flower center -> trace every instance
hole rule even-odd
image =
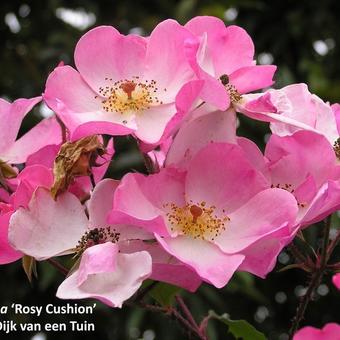
[[[218,216],[215,212],[217,207],[213,206],[207,207],[205,201],[195,204],[191,200],[190,204],[180,207],[173,203],[168,203],[163,206],[168,210],[166,215],[171,231],[186,235],[196,239],[200,239],[209,241],[213,241],[220,233],[226,229],[226,223],[231,219],[227,216]]]
[[[235,86],[229,83],[229,79],[228,75],[224,74],[219,78],[229,94],[231,102],[234,103],[235,103],[239,102],[242,98],[241,94],[238,92]]]
[[[137,113],[148,109],[154,105],[163,104],[163,102],[158,99],[157,94],[159,90],[156,85],[155,79],[150,81],[146,80],[140,81],[138,77],[132,77],[132,80],[125,79],[123,80],[117,81],[107,86],[99,88],[99,94],[103,97],[102,104],[103,110],[107,112],[117,112],[121,114]],[[105,81],[113,82],[111,78],[105,78]]]
[[[285,190],[291,193],[292,194],[294,194],[295,189],[293,188],[292,184],[287,183],[283,184],[279,184],[281,183],[275,185],[273,184],[272,183],[271,188],[277,188]],[[304,203],[301,203],[299,202],[297,203],[299,207],[303,208],[308,204]]]
[[[335,142],[333,147],[335,154],[338,160],[339,159],[340,161],[340,138],[338,138]]]
[[[82,237],[78,243],[76,247],[76,255],[80,255],[88,248],[95,245],[100,244],[107,242],[117,243],[118,242],[120,237],[120,233],[116,232],[116,230],[109,227],[104,227],[106,228],[101,227],[103,228],[95,228],[86,232]]]

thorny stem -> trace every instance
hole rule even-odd
[[[288,248],[289,250],[295,258],[297,260],[302,263],[304,263],[306,260],[306,258],[294,244],[292,243]]]
[[[189,309],[186,305],[181,296],[180,295],[176,295],[175,297],[177,302],[185,315],[190,323],[195,327],[197,328],[198,326],[191,313]]]
[[[312,300],[314,291],[319,285],[324,274],[329,256],[328,249],[329,237],[331,222],[331,214],[325,221],[325,227],[323,241],[323,245],[321,251],[320,257],[317,261],[315,269],[310,280],[306,294],[304,295],[297,308],[295,317],[293,318],[292,325],[289,331],[289,340],[292,340],[294,335],[298,328],[300,323],[304,316],[304,314],[309,303]]]
[[[57,261],[51,258],[46,260],[48,261],[47,262],[51,264],[53,266],[61,273],[65,276],[67,276],[68,272],[69,272],[67,268],[66,268],[61,264]]]
[[[178,310],[171,306],[167,307],[164,307],[146,304],[140,302],[139,305],[140,306],[145,309],[148,310],[155,312],[161,312],[170,317],[174,317],[184,328],[186,330],[190,333],[196,336],[198,339],[203,340],[208,340],[207,336],[205,334],[205,329],[206,327],[203,328],[203,332],[197,324],[195,326],[180,314]],[[190,315],[192,314],[189,311]]]

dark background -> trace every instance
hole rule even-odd
[[[218,1],[200,0],[162,1],[146,0],[134,1],[130,0],[82,1],[42,0],[30,1],[2,0],[0,4],[0,96],[12,100],[21,97],[33,97],[43,92],[47,75],[61,61],[73,64],[73,49],[80,36],[91,27],[103,24],[113,25],[123,33],[135,32],[147,35],[158,22],[167,18],[174,18],[183,23],[197,15],[213,15],[225,20],[226,24],[236,24],[245,28],[254,39],[258,63],[273,63],[278,65],[275,88],[294,82],[307,82],[312,92],[333,103],[340,101],[340,43],[339,26],[340,2],[336,0],[314,0],[296,1],[256,0]],[[291,261],[289,254],[284,252],[280,255],[278,267],[264,281],[244,273],[238,273],[226,288],[219,290],[204,284],[197,294],[183,294],[198,320],[211,309],[220,314],[227,313],[234,319],[246,319],[271,339],[286,340],[290,321],[294,314],[299,297],[308,277],[298,270],[280,273],[276,271]],[[96,333],[49,333],[33,340],[54,339],[176,339],[184,339],[185,335],[174,322],[165,317],[135,308],[111,309],[98,303],[94,316],[78,318],[96,323]],[[46,263],[38,265],[39,278],[30,285],[18,263],[0,267],[0,305],[10,305],[14,302],[29,305],[45,305],[49,303],[64,303],[54,299],[54,294],[63,277]],[[310,304],[303,324],[321,327],[327,322],[339,321],[338,293],[330,282],[330,276],[326,276],[316,295],[316,301]],[[117,152],[111,170],[112,177],[118,178],[131,169],[143,169],[134,144],[129,138],[120,138],[116,140]],[[267,125],[241,117],[239,134],[248,136],[262,146],[268,129]],[[48,113],[43,107],[37,107],[24,121],[21,133],[26,131]],[[66,317],[44,315],[38,319],[30,316],[20,318],[7,315],[19,322],[64,322]],[[227,339],[226,329],[212,321],[209,330],[211,339]],[[313,245],[317,245],[321,227],[309,229],[307,236]],[[12,336],[0,334],[0,338],[31,339],[34,333],[16,333]],[[78,305],[87,302],[78,300]]]

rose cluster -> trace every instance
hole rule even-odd
[[[0,264],[7,264],[24,257],[40,261],[73,253],[74,266],[57,291],[57,297],[64,299],[96,298],[113,307],[119,307],[137,292],[144,280],[151,279],[176,285],[193,292],[204,282],[220,288],[226,285],[236,271],[245,271],[263,278],[274,268],[278,254],[304,228],[325,218],[340,207],[340,104],[331,105],[310,92],[306,84],[293,84],[280,89],[271,89],[276,66],[255,64],[253,42],[245,30],[237,26],[227,26],[215,17],[196,17],[183,26],[171,19],[158,24],[148,37],[120,34],[114,27],[104,26],[94,28],[81,37],[75,48],[74,59],[76,68],[61,64],[48,76],[45,90],[41,97],[0,102]],[[110,162],[114,160],[114,136],[133,135],[148,166],[148,175],[130,171],[120,181],[104,177]],[[271,132],[263,153],[252,140],[237,135],[238,113],[269,124]],[[42,121],[17,140],[17,134],[25,115],[42,100],[56,114]]]

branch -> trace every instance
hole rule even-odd
[[[193,318],[188,308],[180,296],[179,300],[177,295],[176,299],[181,307],[184,313],[187,318],[186,318],[175,308],[171,306],[164,307],[155,305],[147,304],[141,301],[137,301],[127,304],[130,305],[136,305],[147,310],[154,312],[159,312],[165,314],[166,316],[175,318],[183,328],[183,329],[191,334],[195,335],[198,339],[203,340],[208,340],[208,339],[205,333],[206,331],[206,325],[199,327]],[[186,312],[184,312],[185,308]]]
[[[307,291],[300,302],[299,306],[297,308],[295,317],[293,318],[292,325],[289,331],[289,340],[292,340],[295,332],[296,332],[302,319],[303,319],[306,309],[309,303],[312,299],[314,291],[319,285],[324,274],[326,267],[328,258],[328,254],[327,249],[328,249],[329,237],[331,221],[331,214],[325,221],[325,227],[323,240],[323,244],[320,257],[317,261],[316,265],[315,270],[312,275],[312,277],[309,283]]]
[[[198,328],[198,326],[191,313],[189,309],[180,295],[176,295],[175,297],[177,302],[181,308],[184,314],[187,318],[190,323],[196,328]]]
[[[67,275],[69,271],[67,268],[66,268],[61,264],[57,261],[51,258],[46,260],[48,261],[47,262],[57,269],[57,270],[65,276],[67,276]]]

